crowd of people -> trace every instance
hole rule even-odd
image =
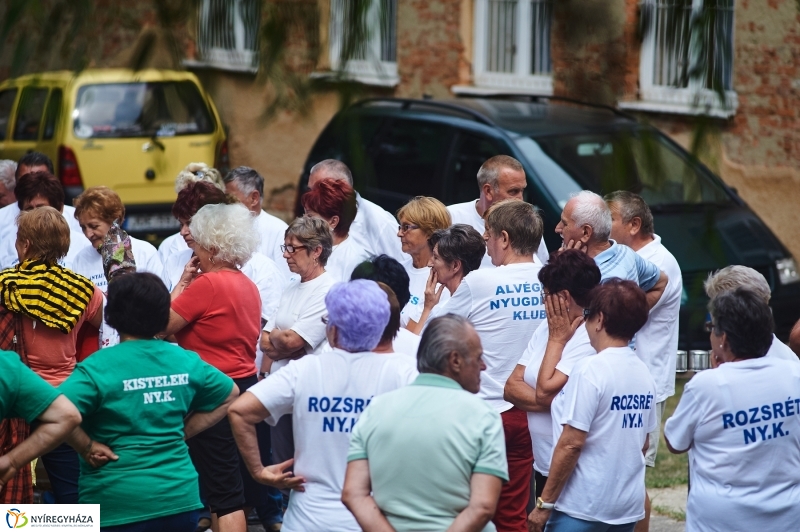
[[[109,187],[89,187],[68,206],[50,160],[38,152],[0,165],[0,359],[0,499],[5,503],[33,503],[31,463],[40,458],[51,483],[51,503],[100,503],[102,531],[244,532],[253,519],[271,531],[647,531],[651,512],[644,471],[656,463],[665,402],[674,393],[679,314],[683,290],[680,266],[655,232],[652,214],[642,196],[622,190],[603,197],[584,190],[567,201],[556,227],[546,227],[536,207],[524,201],[525,171],[509,156],[491,157],[478,170],[478,199],[449,207],[432,197],[414,197],[394,215],[356,193],[348,166],[332,158],[313,166],[301,203],[306,213],[288,224],[262,210],[264,180],[253,168],[237,167],[226,176],[202,163],[191,163],[177,177],[173,213],[181,229],[156,247],[125,233],[125,205]],[[669,451],[691,455],[687,530],[791,530],[800,519],[800,367],[795,353],[774,335],[769,283],[755,269],[730,265],[707,278],[711,370],[693,376],[663,434]],[[542,234],[555,229],[563,245],[549,254]]]

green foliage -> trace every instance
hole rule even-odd
[[[662,488],[688,484],[688,454],[686,453],[676,455],[669,452],[663,434],[663,427],[666,420],[673,414],[682,394],[686,380],[680,377],[676,381],[675,395],[667,399],[663,417],[657,458],[655,467],[646,469],[646,488]]]

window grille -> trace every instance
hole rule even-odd
[[[258,35],[260,23],[260,0],[202,0],[198,20],[198,51],[202,62],[210,65],[237,70],[256,70],[258,66]]]

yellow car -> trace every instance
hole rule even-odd
[[[215,106],[194,75],[186,72],[158,70],[90,69],[77,74],[66,71],[39,73],[8,80],[0,84],[0,159],[17,160],[28,151],[41,151],[54,161],[57,174],[64,187],[68,203],[84,189],[96,185],[107,185],[119,194],[127,208],[125,227],[133,234],[162,235],[176,232],[177,223],[168,211],[175,199],[174,180],[180,170],[193,161],[213,162],[224,175],[228,165],[228,151],[225,133]]]

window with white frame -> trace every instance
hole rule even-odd
[[[258,34],[260,23],[260,0],[201,0],[199,8],[197,42],[200,62],[207,65],[229,70],[256,72],[258,66]]]
[[[732,84],[733,54],[734,0],[643,0],[641,13],[645,27],[640,64],[640,102],[620,102],[623,107],[644,108],[656,111],[727,116],[734,114],[738,101]]]
[[[474,45],[474,83],[476,87],[526,93],[552,95],[552,65],[550,51],[550,41],[553,0],[475,0]]]
[[[352,79],[373,85],[394,86],[399,82],[396,53],[396,20],[398,0],[331,0],[330,33],[329,31],[330,59],[332,69]]]

